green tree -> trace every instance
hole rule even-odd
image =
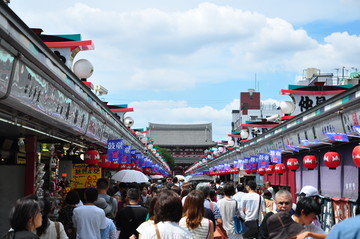
[[[159,152],[162,156],[165,161],[166,161],[169,166],[171,170],[175,170],[174,169],[176,165],[174,159],[171,154],[166,150],[168,149],[162,148],[159,147]]]

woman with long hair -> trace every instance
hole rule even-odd
[[[10,215],[10,224],[13,231],[9,231],[3,238],[29,239],[38,239],[39,237],[33,233],[36,229],[42,225],[42,218],[41,209],[38,202],[32,198],[26,197],[17,200],[15,205],[12,209]]]
[[[65,231],[69,239],[75,239],[76,237],[76,230],[72,221],[73,211],[76,207],[76,205],[80,203],[80,197],[77,191],[75,190],[70,190],[66,195],[65,200],[65,204],[61,209],[59,213],[59,216],[58,221],[62,223],[64,226]]]
[[[181,226],[188,229],[192,234],[193,238],[202,239],[214,239],[214,226],[212,221],[204,217],[205,210],[204,207],[204,196],[202,192],[198,190],[193,190],[187,195],[184,206],[183,211],[183,216],[178,224]]]
[[[46,198],[43,199],[39,201],[42,207],[42,225],[38,228],[36,230],[37,235],[42,239],[51,239],[55,238],[62,239],[68,239],[68,237],[61,222],[56,222],[52,221],[49,219],[49,215],[51,211],[51,205],[50,201]]]
[[[179,195],[173,191],[168,189],[164,189],[159,192],[157,201],[154,206],[154,216],[155,222],[154,226],[148,227],[145,229],[141,235],[141,239],[152,239],[156,238],[167,239],[193,239],[192,234],[186,229],[178,225],[178,223],[182,216],[182,206],[181,199]]]

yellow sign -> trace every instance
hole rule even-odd
[[[86,164],[73,164],[71,185],[72,189],[80,189],[92,187],[96,187],[96,183],[98,178],[101,178],[102,172],[101,168],[97,166],[90,166]]]

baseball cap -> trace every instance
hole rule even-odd
[[[269,234],[269,238],[272,239],[287,239],[295,236],[302,232],[305,229],[302,225],[297,223],[292,219],[290,214],[286,212],[278,212],[268,218],[267,223]]]
[[[304,186],[301,190],[299,194],[300,196],[302,195],[306,197],[319,196],[319,194],[318,190],[314,187],[310,185],[306,185],[308,186]]]
[[[96,206],[104,210],[105,214],[105,215],[109,213],[110,213],[112,208],[110,206],[106,201],[104,198],[98,198],[94,203]]]

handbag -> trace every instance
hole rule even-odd
[[[246,230],[246,226],[242,218],[237,216],[235,216],[233,217],[234,223],[234,232],[237,234],[241,234],[245,232]]]
[[[237,234],[241,234],[245,232],[246,228],[244,221],[240,216],[235,215],[233,218],[234,222],[234,232]],[[236,214],[238,214],[237,200],[236,203]]]
[[[248,221],[245,222],[246,230],[243,235],[244,238],[257,238],[259,233],[259,221],[257,218],[256,220],[252,220]],[[261,197],[259,194],[259,203],[257,215],[258,213],[259,215],[261,202]]]

